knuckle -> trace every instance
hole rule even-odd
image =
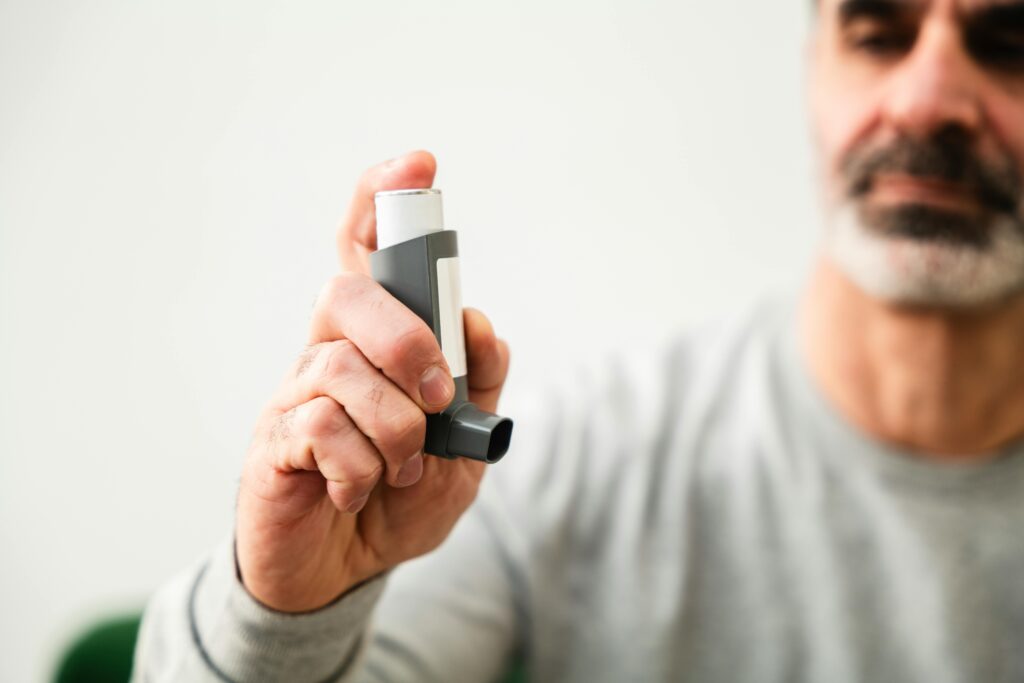
[[[343,489],[356,491],[364,493],[373,487],[383,474],[384,464],[373,447],[342,410],[334,411],[333,416],[327,415],[326,422],[322,423],[322,428],[326,430],[345,430],[344,435],[318,447],[314,443],[313,450],[318,468],[325,478]]]
[[[411,407],[407,410],[400,411],[396,416],[393,422],[394,432],[403,443],[409,442],[413,442],[418,445],[422,445],[426,429],[426,418],[424,413],[416,407]]]
[[[342,407],[330,398],[320,398],[312,401],[306,419],[305,430],[310,439],[320,439],[330,436],[347,429],[349,425],[349,420]]]
[[[425,436],[426,422],[425,415],[419,410],[415,408],[398,410],[390,415],[378,415],[375,426],[378,431],[377,440],[385,450],[396,452],[399,458],[406,458],[417,448],[421,447]]]
[[[295,365],[295,377],[301,377],[311,367],[322,350],[323,346],[319,344],[315,344],[309,346],[299,355]]]
[[[332,277],[323,287],[317,301],[317,309],[332,308],[348,300],[355,295],[366,289],[369,278],[361,273],[351,272],[345,272]]]
[[[348,339],[330,342],[326,352],[323,374],[329,379],[350,373],[361,365],[363,361],[362,354],[355,344]]]
[[[357,459],[347,459],[343,465],[343,479],[337,483],[342,487],[356,493],[360,493],[373,488],[380,479],[384,470],[384,464],[376,457],[372,461],[368,458],[359,458]]]
[[[270,424],[267,434],[267,442],[274,444],[288,440],[291,436],[292,430],[292,426],[295,416],[295,408],[276,417]]]
[[[412,323],[397,331],[394,338],[387,348],[388,360],[392,367],[400,368],[420,363],[427,359],[440,354],[436,339],[431,331],[423,324]]]
[[[316,312],[332,306],[344,297],[345,289],[345,282],[342,275],[338,275],[333,277],[325,283],[321,289],[314,308]]]

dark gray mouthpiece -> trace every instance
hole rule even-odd
[[[448,445],[450,451],[490,463],[496,462],[505,455],[510,444],[513,422],[509,419],[481,410],[471,403],[466,403],[456,412],[452,422]]]
[[[427,437],[425,445],[425,452],[451,459],[460,456],[493,464],[500,460],[507,452],[510,444],[513,425],[512,420],[481,410],[474,404],[457,397],[447,409],[439,414],[427,416]],[[458,395],[458,385],[465,382],[464,378],[458,378],[456,382]]]

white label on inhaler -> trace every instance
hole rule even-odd
[[[453,377],[461,377],[467,375],[467,363],[466,358],[458,256],[437,259],[437,279],[441,348]]]

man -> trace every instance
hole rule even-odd
[[[483,465],[421,456],[425,412],[438,411],[452,396],[451,378],[430,331],[367,278],[367,255],[375,247],[373,192],[432,184],[434,159],[420,152],[370,170],[362,180],[338,240],[344,274],[325,288],[312,323],[310,344],[261,418],[241,481],[235,542],[155,596],[141,634],[135,674],[141,680],[285,680],[496,681],[517,657],[537,681],[1024,681],[1024,306],[1024,5],[1017,0],[822,0],[811,48],[811,104],[825,192],[826,244],[799,307],[768,307],[734,328],[680,340],[659,357],[626,361],[506,411],[518,418],[512,453],[481,482]],[[465,317],[473,400],[494,410],[506,372],[509,352],[478,311]]]

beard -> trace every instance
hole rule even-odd
[[[843,199],[828,212],[827,253],[838,267],[865,292],[892,303],[945,308],[974,308],[996,303],[1024,291],[1024,218],[1019,213],[1022,183],[1008,156],[996,164],[978,160],[967,137],[952,129],[922,141],[900,138],[880,149],[854,148],[840,165],[844,182]],[[869,195],[880,173],[947,182],[969,190],[979,210],[970,211],[914,201],[891,204],[872,204]]]

